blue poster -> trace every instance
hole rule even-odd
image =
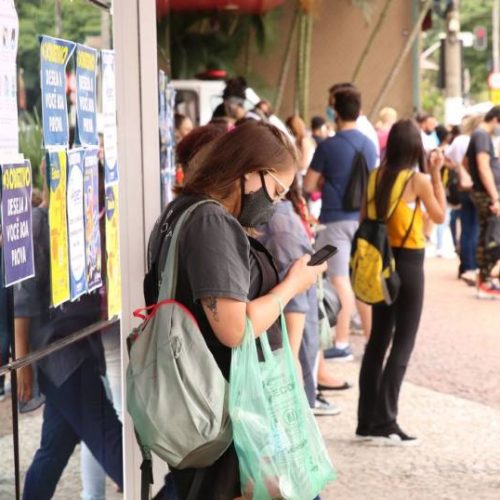
[[[98,148],[85,149],[84,158],[84,209],[85,231],[86,263],[87,286],[89,293],[102,285],[102,274],[100,226],[99,221],[99,209]]]
[[[59,145],[66,146],[69,141],[69,129],[66,90],[66,66],[75,48],[75,43],[68,41],[54,38],[43,35],[41,39],[40,53],[42,105],[43,138],[45,147]]]
[[[70,295],[72,302],[87,291],[86,255],[85,238],[84,197],[83,149],[73,149],[68,152],[67,206],[69,257],[70,279]]]
[[[9,286],[34,276],[33,238],[32,225],[32,206],[31,202],[32,192],[32,174],[30,162],[27,160],[21,163],[1,165],[2,177],[1,223],[2,230],[1,234],[3,251],[5,286]]]
[[[118,182],[119,178],[118,169],[117,144],[116,103],[115,55],[114,51],[106,50],[101,50],[102,72],[102,103],[103,125],[103,146],[104,152],[105,186]]]
[[[76,97],[77,101],[76,110],[76,143],[83,145],[98,145],[96,102],[96,82],[97,60],[97,51],[89,47],[77,43],[76,60]]]

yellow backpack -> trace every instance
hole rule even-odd
[[[379,169],[370,174],[366,196],[366,210],[367,216],[361,223],[356,233],[353,241],[350,264],[350,274],[353,291],[357,299],[369,304],[375,304],[384,303],[390,305],[396,300],[400,286],[400,278],[396,271],[395,259],[388,239],[387,228],[387,223],[394,213],[407,185],[415,172],[410,172],[407,176],[399,175],[391,192],[397,196],[392,196],[388,215],[385,219],[378,216],[375,201],[377,181]],[[403,241],[402,247],[406,241],[413,225],[413,221]]]

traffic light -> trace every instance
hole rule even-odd
[[[478,51],[486,51],[488,44],[488,35],[487,30],[485,26],[476,26],[474,29],[474,34],[475,38],[474,43],[474,49]]]

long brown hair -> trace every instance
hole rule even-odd
[[[297,150],[284,133],[275,127],[266,123],[253,121],[243,124],[211,142],[193,161],[190,165],[190,171],[183,190],[185,194],[213,195],[222,200],[227,199],[234,191],[236,184],[245,174],[256,171],[264,171],[283,172],[297,167],[298,157]]]
[[[425,171],[425,155],[420,131],[415,121],[408,119],[404,119],[396,122],[389,132],[385,157],[382,164],[376,190],[375,200],[378,218],[387,217],[389,208],[392,189],[400,172],[403,170],[413,168],[418,165],[420,171]]]

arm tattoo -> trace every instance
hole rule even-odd
[[[203,300],[207,309],[211,312],[213,317],[215,321],[219,322],[219,315],[217,309],[217,298],[215,297],[209,297]]]

